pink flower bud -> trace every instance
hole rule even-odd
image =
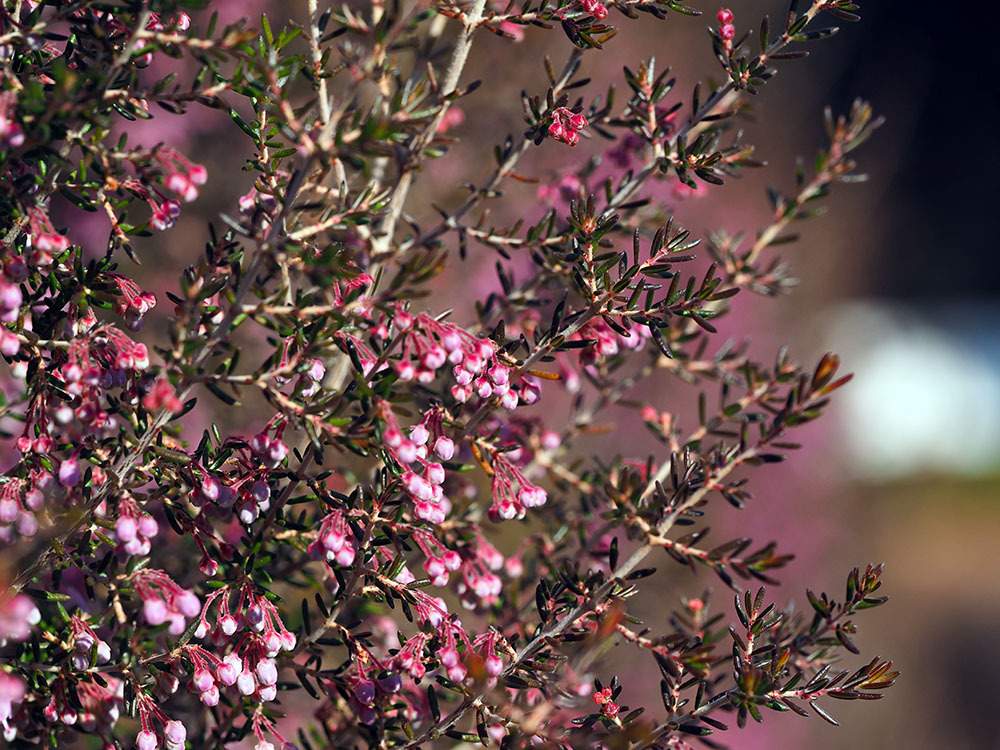
[[[409,440],[405,440],[396,451],[400,461],[404,464],[412,463],[416,458],[416,445]]]
[[[419,423],[412,428],[409,435],[409,439],[417,446],[425,445],[429,437],[429,433],[426,427]]]
[[[167,722],[164,726],[164,737],[167,742],[177,745],[181,745],[186,739],[186,727],[179,721],[173,720]]]
[[[121,542],[126,543],[131,541],[135,538],[137,530],[137,522],[133,517],[123,516],[116,521],[115,528],[116,535]]]
[[[431,557],[424,562],[424,567],[430,577],[435,578],[446,573],[445,564],[441,558]]]
[[[77,459],[73,456],[61,462],[58,474],[59,483],[66,487],[71,487],[76,485],[80,480],[81,474]]]
[[[441,436],[434,442],[434,452],[443,460],[447,461],[452,459],[455,453],[455,445],[454,441],[447,437]]]
[[[274,661],[270,659],[263,659],[256,664],[255,672],[259,683],[263,685],[274,685],[277,681],[278,674]]]
[[[352,564],[355,558],[356,554],[354,547],[350,545],[345,545],[341,550],[336,553],[335,562],[342,567],[346,567]]]
[[[149,624],[153,626],[157,626],[162,624],[166,621],[168,614],[167,608],[165,603],[162,599],[156,598],[149,598],[144,601],[143,610],[144,617]]]
[[[242,695],[252,695],[256,690],[256,681],[253,673],[246,669],[237,677],[237,688]]]
[[[462,564],[462,559],[460,554],[453,550],[447,550],[442,554],[442,559],[447,570],[451,571],[455,571],[459,570]]]
[[[21,306],[23,299],[22,293],[20,287],[15,284],[0,284],[0,308],[7,310],[17,309]]]
[[[139,518],[138,525],[138,530],[141,535],[147,538],[155,537],[158,533],[158,523],[152,516],[144,515]]]
[[[153,732],[147,730],[143,730],[137,735],[136,742],[137,750],[156,750],[159,746],[159,741],[157,735]]]
[[[230,615],[226,615],[219,619],[220,630],[227,636],[231,636],[236,632],[238,625],[236,619]]]
[[[217,685],[213,685],[210,689],[200,693],[200,699],[206,707],[213,707],[219,704],[220,696],[220,692]]]
[[[177,608],[184,616],[190,618],[200,614],[201,610],[201,604],[199,598],[192,591],[184,590],[175,601]]]
[[[189,167],[187,174],[188,179],[195,185],[204,185],[207,180],[207,170],[203,165],[193,164]]]
[[[234,654],[230,654],[216,669],[216,675],[219,682],[226,686],[230,686],[235,683],[239,674],[243,669],[242,661]],[[235,657],[235,663],[232,661]]]
[[[485,659],[486,673],[492,677],[498,677],[503,671],[503,662],[501,658],[494,654],[492,654]]]
[[[445,471],[441,464],[435,463],[429,463],[426,467],[426,477],[428,481],[434,484],[439,485],[443,483],[445,479]]]
[[[193,677],[193,683],[195,688],[200,692],[204,692],[210,689],[215,683],[211,673],[207,670],[202,668],[195,671]]]
[[[731,24],[734,19],[734,15],[732,11],[726,8],[723,8],[718,11],[717,15],[717,19],[720,25]]]

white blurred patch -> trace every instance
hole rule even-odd
[[[937,305],[924,311],[872,303],[853,303],[831,311],[830,349],[840,353],[845,371],[855,372],[855,379],[837,395],[839,420],[848,433],[842,441],[857,476],[882,479],[931,472],[979,474],[996,470],[1000,463],[1000,305],[946,309]]]

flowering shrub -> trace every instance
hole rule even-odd
[[[709,30],[724,82],[682,98],[651,59],[625,70],[626,101],[590,95],[578,73],[584,51],[614,55],[612,13],[684,23],[699,12],[672,0],[558,0],[500,8],[484,2],[309,7],[309,23],[275,31],[265,16],[256,30],[186,13],[183,2],[5,1],[0,19],[3,74],[0,101],[0,212],[3,216],[0,350],[10,369],[3,412],[8,462],[0,496],[0,532],[11,567],[0,605],[0,726],[10,747],[66,747],[85,734],[112,748],[303,747],[415,747],[464,741],[502,746],[677,747],[770,710],[831,718],[826,699],[877,698],[897,674],[880,658],[852,662],[855,613],[880,604],[880,565],[851,571],[843,601],[808,592],[809,615],[770,605],[763,586],[791,556],[744,538],[707,544],[704,517],[721,500],[743,508],[752,466],[784,460],[792,430],[820,415],[842,378],[833,354],[804,369],[782,350],[770,366],[712,334],[737,292],[774,295],[790,285],[788,269],[770,251],[836,182],[856,179],[850,154],[877,125],[865,103],[827,124],[828,143],[790,196],[772,190],[773,221],[750,238],[717,231],[701,244],[647,193],[659,181],[680,201],[760,163],[729,122],[785,60],[806,55],[794,46],[833,34],[813,23],[824,14],[857,21],[854,3],[818,0],[750,38],[746,22],[723,8]],[[491,174],[470,167],[468,196],[436,217],[410,214],[407,201],[428,160],[445,154],[476,87],[461,78],[473,38],[486,29],[515,43],[527,28],[560,26],[568,38],[568,61],[523,97],[525,129],[498,147]],[[202,188],[232,186],[168,144],[133,143],[129,121],[180,115],[201,106],[223,109],[252,149],[252,186],[207,233],[204,253],[171,244],[187,267],[163,298],[131,278],[153,232],[169,232]],[[711,571],[735,592],[735,610],[712,610],[706,593],[643,625],[629,611],[652,567],[670,561]],[[507,227],[491,225],[486,212],[528,153],[568,147],[591,152],[540,192],[540,215]],[[455,252],[473,251],[498,257],[499,284],[471,313],[443,309],[435,280]],[[668,404],[643,404],[632,396],[641,382],[659,377],[720,386],[717,409],[702,395],[695,423]],[[625,437],[616,455],[585,456],[577,438],[605,427],[612,408],[645,425],[662,449],[646,457]],[[597,653],[612,638],[633,647],[652,669],[622,679]],[[99,215],[110,231],[104,248],[62,221],[68,204]],[[658,684],[663,706],[626,707],[621,692]],[[191,426],[191,410],[216,423],[199,435]],[[704,254],[711,265],[686,272]]]

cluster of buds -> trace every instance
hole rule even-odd
[[[357,552],[357,543],[349,526],[344,512],[338,508],[329,513],[322,521],[315,541],[311,542],[307,550],[313,559],[325,558],[327,562],[343,567],[347,567],[353,563]]]
[[[191,24],[191,17],[186,13],[181,11],[174,14],[169,20],[165,20],[161,14],[153,12],[149,14],[149,19],[146,25],[146,30],[156,32],[163,32],[168,30],[179,31],[185,31],[189,29]]]
[[[502,581],[496,573],[504,568],[505,558],[482,534],[477,532],[471,544],[465,548],[469,554],[462,560],[461,577],[456,587],[464,607],[471,610],[480,607],[489,607],[496,603],[502,588]]]
[[[608,13],[607,7],[600,3],[599,0],[580,0],[580,5],[586,13],[599,20],[603,20],[607,17]]]
[[[724,8],[718,11],[717,18],[719,24],[719,28],[718,32],[725,44],[727,49],[729,49],[735,36],[735,28],[733,24],[734,14],[730,9]]]
[[[145,344],[135,342],[118,329],[105,325],[73,340],[66,351],[64,363],[50,367],[50,375],[61,382],[61,389],[71,399],[53,398],[43,391],[30,403],[25,416],[26,427],[23,435],[16,443],[22,453],[47,453],[55,447],[54,434],[79,442],[86,437],[111,433],[117,426],[117,419],[103,407],[104,391],[114,387],[126,389],[123,400],[129,403],[138,403],[142,384],[139,375],[151,365]],[[75,453],[60,469],[59,481],[66,487],[75,485],[80,476],[73,469],[77,464]]]
[[[378,701],[388,699],[402,691],[402,680],[398,672],[393,668],[384,666],[370,651],[365,649],[358,652],[356,673],[349,678],[350,700],[361,724],[373,724],[377,717],[376,705]]]
[[[523,518],[527,508],[543,506],[547,499],[546,491],[529,480],[500,453],[494,454],[492,483],[493,503],[488,511],[488,515],[492,521],[509,520],[515,518]]]
[[[34,251],[31,256],[31,264],[38,267],[45,267],[51,265],[54,253],[61,253],[69,247],[68,237],[56,231],[53,226],[46,209],[42,206],[36,205],[28,211],[28,235]]]
[[[404,336],[402,356],[395,366],[398,378],[404,381],[415,380],[423,385],[433,382],[439,369],[448,364],[453,365],[452,373],[456,383],[451,389],[451,394],[457,402],[464,403],[475,394],[484,399],[499,398],[502,406],[509,409],[515,408],[519,401],[519,385],[511,382],[510,369],[497,358],[497,346],[492,340],[475,337],[460,327],[445,321],[439,321],[426,314],[414,316],[400,308],[393,319],[395,330]],[[383,323],[376,328],[375,335],[384,339],[389,337],[389,327]]]
[[[601,688],[599,687],[593,694],[592,698],[595,703],[601,706],[601,713],[605,716],[612,718],[616,717],[620,710],[620,706],[614,701],[615,691],[610,687],[605,687]]]
[[[161,743],[164,750],[183,750],[187,736],[187,730],[182,722],[175,720],[170,720],[158,705],[147,695],[143,692],[137,691],[137,705],[140,721],[141,729],[136,738],[136,750],[159,750]],[[162,735],[157,733],[155,724],[160,724],[162,728]]]
[[[587,125],[587,118],[581,113],[574,113],[566,107],[559,107],[552,112],[552,121],[548,128],[548,135],[571,146],[575,146],[579,141],[579,134]],[[596,0],[586,0],[597,6],[603,8]]]
[[[622,348],[637,350],[641,348],[649,335],[646,327],[637,325],[622,331],[617,331],[611,328],[603,318],[599,318],[590,321],[571,337],[572,340],[581,340],[594,342],[590,345],[579,350],[580,363],[584,365],[592,365],[604,358],[617,355]]]
[[[202,610],[200,600],[192,591],[180,587],[164,571],[151,569],[141,569],[132,574],[132,583],[143,602],[143,616],[147,623],[154,627],[169,622],[169,634],[176,636],[182,633],[186,626],[186,619],[198,616]]]
[[[93,652],[97,664],[105,664],[111,659],[111,651],[108,643],[99,638],[92,628],[78,616],[72,616],[70,620],[71,641],[74,649],[72,661],[75,668],[82,671],[91,666],[91,657]]]
[[[143,407],[149,412],[153,412],[164,409],[174,413],[180,412],[183,407],[183,403],[177,395],[176,391],[167,378],[162,376],[155,379],[142,400]]]
[[[42,717],[50,724],[62,724],[86,732],[98,732],[106,735],[113,730],[123,711],[124,682],[114,677],[108,676],[103,678],[102,683],[84,680],[75,680],[71,689],[65,679],[60,679],[53,684],[50,698],[42,710]],[[67,697],[72,688],[73,698]]]
[[[34,514],[43,507],[46,492],[53,484],[53,475],[44,471],[33,472],[31,482],[23,479],[9,478],[0,484],[0,541],[11,542],[14,538],[13,534],[15,527],[20,537],[32,537],[38,529],[38,520]],[[4,615],[0,611],[0,641],[2,641],[4,628],[3,621]]]
[[[444,546],[436,537],[422,530],[418,530],[413,533],[412,538],[425,556],[424,568],[435,586],[444,586],[448,585],[451,572],[459,571],[463,563],[462,556],[457,552]]]
[[[207,182],[207,169],[202,165],[196,164],[188,160],[176,150],[171,148],[158,148],[153,153],[153,162],[159,166],[165,173],[163,180],[167,188],[176,194],[185,202],[193,202],[198,196],[198,188]]]
[[[473,642],[472,647],[477,650],[483,661],[485,670],[490,682],[489,686],[493,688],[504,667],[502,657],[496,652],[502,638],[499,632],[491,627],[486,633],[476,638]]]
[[[430,636],[424,633],[418,633],[406,641],[390,661],[390,666],[398,671],[407,673],[415,681],[419,681],[425,676],[426,671],[424,651]]]
[[[269,469],[275,469],[284,461],[288,453],[288,446],[280,439],[286,422],[282,421],[275,431],[275,437],[270,437],[265,430],[257,434],[250,440],[250,447],[254,456]]]
[[[104,275],[111,279],[117,288],[120,296],[115,303],[115,312],[122,317],[129,330],[138,331],[142,329],[143,316],[156,305],[156,298],[153,293],[142,291],[134,281],[120,274],[108,272]]]
[[[187,13],[179,12],[172,17],[169,22],[165,22],[160,14],[152,13],[145,27],[146,31],[157,33],[166,31],[170,29],[177,31],[184,31],[190,27],[191,20]],[[131,48],[135,54],[131,61],[138,67],[145,68],[152,64],[153,58],[153,51],[148,49],[149,40],[145,38],[137,38],[132,41]]]
[[[461,659],[457,646],[462,642],[468,649],[472,649],[461,623],[457,617],[451,616],[445,620],[439,632],[440,646],[437,656],[449,680],[456,683],[461,683],[469,672]]]
[[[258,191],[255,187],[239,198],[238,203],[240,212],[245,218],[244,223],[248,224],[250,228],[255,228],[265,234],[270,228],[272,220],[278,209],[278,205],[273,195]]]
[[[162,193],[155,185],[156,180],[162,180],[163,185],[185,202],[191,202],[198,197],[198,188],[207,182],[207,171],[204,166],[190,161],[173,148],[158,147],[151,150],[141,150],[132,155],[130,159],[139,173],[139,177],[120,181],[120,189],[129,191],[148,203],[152,211],[150,225],[160,232],[173,227],[180,213],[180,202]]]
[[[159,533],[159,525],[154,517],[140,509],[134,498],[127,492],[122,495],[118,503],[117,512],[114,529],[114,533],[118,543],[116,550],[122,557],[136,555],[143,556],[149,554],[151,547],[151,540]]]
[[[249,585],[242,585],[236,608],[230,608],[231,588],[226,586],[214,592],[209,596],[201,613],[195,636],[200,639],[210,635],[213,642],[221,646],[227,644],[238,632],[243,631],[240,643],[246,645],[252,642],[258,645],[263,655],[271,659],[282,651],[293,651],[296,643],[296,636],[284,626],[276,606],[264,596],[256,594]],[[208,612],[217,604],[216,626],[212,628],[207,620]]]
[[[238,641],[235,649],[224,658],[216,661],[214,675],[206,668],[195,669],[192,688],[201,693],[202,702],[211,707],[218,704],[219,696],[219,684],[225,687],[235,686],[240,695],[254,698],[261,703],[275,700],[277,693],[278,668],[274,657],[288,644],[283,642],[273,651],[267,637],[254,633],[244,633]]]
[[[443,460],[450,460],[455,454],[455,443],[443,433],[443,413],[438,409],[428,410],[421,422],[413,426],[405,437],[389,405],[382,401],[380,411],[385,423],[382,438],[383,444],[397,464],[404,469],[401,478],[403,487],[414,502],[414,513],[417,518],[436,524],[441,523],[451,510],[451,503],[444,494],[442,486],[446,478],[446,473],[442,464],[431,459],[431,450]],[[413,470],[412,465],[419,466],[418,470]]]
[[[168,197],[151,185],[137,179],[127,179],[120,182],[120,187],[129,191],[146,201],[152,211],[150,226],[159,231],[164,231],[174,226],[181,210],[179,201]]]
[[[279,418],[274,437],[267,435],[273,424],[247,441],[237,438],[231,441],[238,445],[233,457],[233,469],[228,476],[217,476],[196,461],[192,462],[190,480],[195,487],[190,500],[196,507],[205,508],[210,515],[219,516],[232,510],[243,524],[249,526],[271,508],[271,488],[268,482],[272,470],[278,467],[287,456],[288,448],[280,438],[285,422]],[[217,569],[217,564],[209,566]]]

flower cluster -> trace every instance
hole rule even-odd
[[[719,24],[719,36],[729,45],[735,36],[735,28],[733,24],[734,18],[733,12],[729,9],[723,8],[718,11],[717,16],[717,20]]]
[[[599,687],[593,694],[592,699],[595,703],[601,706],[601,713],[605,716],[612,718],[616,717],[621,709],[614,699],[616,693],[620,691],[620,687],[616,692],[609,686],[601,688]]]
[[[579,134],[588,124],[585,116],[581,113],[575,113],[565,107],[560,107],[552,112],[552,121],[548,127],[548,135],[571,146],[575,146],[579,141]],[[584,4],[593,6],[595,10],[603,9],[606,16],[607,10],[595,0],[584,0]]]
[[[602,20],[606,18],[608,14],[608,10],[607,7],[597,0],[580,0],[580,5],[584,12],[592,16],[596,19]]]
[[[488,512],[491,519],[495,521],[523,518],[527,508],[534,508],[544,505],[547,499],[547,492],[541,487],[534,484],[518,469],[509,462],[500,452],[494,455],[492,483],[493,503]]]
[[[185,630],[187,619],[195,617],[201,612],[201,604],[199,598],[192,591],[184,589],[177,584],[164,571],[145,568],[133,573],[131,582],[142,602],[143,617],[148,624],[155,627],[169,622],[168,631],[171,635],[177,636]]]

